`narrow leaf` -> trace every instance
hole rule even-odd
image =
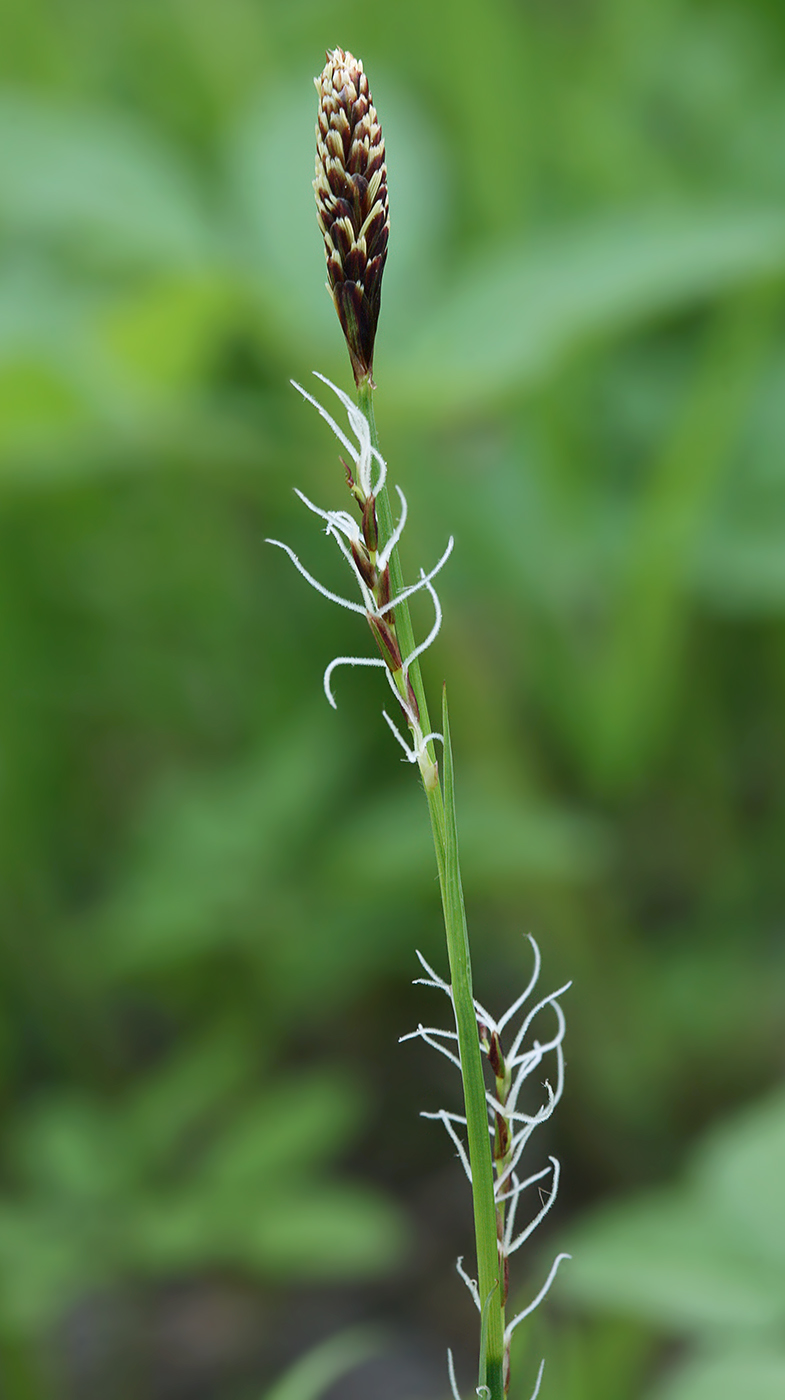
[[[382,1335],[378,1330],[367,1328],[353,1328],[333,1336],[310,1351],[296,1362],[264,1395],[263,1400],[316,1400],[333,1384],[350,1371],[381,1351],[383,1343]]]

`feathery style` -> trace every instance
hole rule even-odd
[[[320,98],[316,131],[317,145],[315,191],[319,226],[324,237],[329,289],[334,301],[348,347],[356,383],[372,380],[374,343],[381,302],[381,282],[387,254],[389,215],[384,140],[361,61],[339,48],[327,53],[327,63],[315,83]]]

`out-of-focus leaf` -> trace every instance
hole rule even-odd
[[[780,1400],[785,1393],[785,1352],[775,1352],[762,1347],[760,1351],[744,1351],[691,1360],[679,1367],[673,1375],[667,1376],[647,1394],[646,1400]]]
[[[253,758],[247,757],[239,770],[169,782],[151,801],[141,826],[135,855],[110,904],[100,915],[101,945],[107,962],[119,971],[172,964],[233,942],[258,938],[258,891],[274,879],[284,859],[290,869],[297,859],[294,840],[301,851],[308,843],[308,834],[334,789],[336,752],[323,744],[323,713],[311,707]]]
[[[693,582],[698,595],[714,610],[736,618],[758,614],[770,616],[785,609],[785,470],[781,445],[785,437],[785,364],[780,346],[775,346],[758,373],[758,388],[745,431],[722,490],[705,523],[702,546],[695,564]]]
[[[785,1095],[781,1091],[713,1131],[696,1152],[687,1184],[658,1194],[622,1202],[592,1214],[570,1239],[575,1261],[564,1286],[576,1297],[618,1312],[640,1316],[678,1333],[711,1333],[713,1328],[739,1334],[782,1324],[785,1314],[785,1208],[781,1183],[785,1178]]]
[[[378,1192],[361,1184],[350,1185],[312,1180],[295,1187],[285,1179],[261,1188],[217,1194],[206,1188],[180,1190],[130,1202],[123,1256],[144,1274],[164,1277],[206,1264],[237,1267],[260,1279],[343,1279],[357,1273],[369,1276],[381,1273],[397,1262],[407,1238],[406,1222],[400,1212]]]
[[[99,296],[38,260],[11,260],[0,275],[0,452],[10,459],[16,480],[29,478],[29,472],[17,465],[14,453],[47,449],[64,474],[67,448],[75,442],[89,443],[97,432],[139,431],[162,408],[189,394],[189,409],[193,409],[193,396],[218,351],[235,309],[235,291],[225,279],[208,275],[161,275],[133,288]],[[71,461],[67,472],[81,474]],[[105,470],[106,445],[100,461]]]
[[[361,1184],[327,1185],[322,1183],[287,1197],[283,1192],[271,1200],[269,1206],[248,1219],[241,1257],[257,1264],[261,1272],[285,1279],[349,1279],[354,1273],[369,1276],[381,1274],[400,1261],[408,1233],[402,1214],[379,1193]]]
[[[697,589],[712,608],[722,614],[739,617],[780,615],[785,607],[785,522],[776,513],[754,526],[747,526],[739,519],[727,530],[714,536],[703,551],[697,574]]]
[[[265,1392],[263,1400],[317,1400],[331,1384],[384,1349],[384,1335],[379,1331],[368,1328],[349,1329],[331,1337],[309,1351],[301,1358]]]
[[[13,232],[67,240],[71,251],[102,258],[181,268],[202,263],[209,254],[212,235],[204,206],[190,172],[172,151],[166,150],[159,138],[128,118],[110,111],[69,108],[29,94],[8,91],[0,95],[0,224]]]
[[[745,1252],[729,1235],[722,1216],[709,1212],[699,1197],[664,1193],[643,1199],[637,1199],[601,1210],[569,1236],[574,1261],[563,1285],[575,1298],[628,1315],[641,1316],[680,1333],[706,1329],[756,1327],[774,1324],[785,1315],[785,1281],[775,1267],[765,1267],[753,1252]]]
[[[314,363],[321,363],[324,354],[339,350],[340,333],[331,299],[324,290],[325,264],[313,199],[315,96],[300,84],[285,84],[267,83],[260,99],[247,110],[233,132],[226,153],[230,188],[237,212],[236,252],[263,298],[268,315],[258,329],[266,335],[291,348],[308,343]],[[286,154],[282,159],[281,135],[285,132]]]
[[[397,1260],[408,1236],[404,1216],[382,1193],[358,1182],[326,1181],[320,1173],[326,1160],[343,1150],[358,1124],[363,1103],[352,1081],[335,1073],[291,1074],[286,1084],[259,1096],[239,1112],[234,1102],[215,1103],[222,1082],[236,1098],[236,1069],[229,1041],[218,1039],[215,1065],[206,1064],[205,1086],[194,1084],[200,1055],[186,1056],[162,1073],[161,1082],[110,1107],[101,1100],[61,1096],[38,1106],[18,1130],[15,1158],[17,1190],[0,1200],[0,1306],[25,1329],[47,1324],[67,1305],[93,1286],[107,1286],[128,1271],[162,1278],[189,1269],[230,1266],[262,1278],[325,1279],[383,1272]],[[172,1123],[163,1122],[157,1107],[173,1096]],[[13,1281],[14,1297],[3,1297],[4,1280]],[[202,1064],[212,1047],[202,1046]],[[187,1101],[177,1102],[178,1085]]]
[[[724,1221],[726,1230],[737,1246],[765,1261],[783,1277],[785,1270],[785,1091],[779,1090],[763,1103],[759,1103],[714,1131],[699,1149],[694,1164],[694,1178],[697,1188],[705,1197],[714,1216]]]
[[[205,1132],[205,1122],[225,1120],[233,1109],[239,1094],[258,1067],[249,1065],[247,1043],[242,1035],[230,1026],[192,1040],[181,1052],[136,1084],[125,1106],[124,1125],[131,1145],[138,1144],[146,1163],[153,1168],[164,1165],[181,1143],[185,1133],[200,1135]]]
[[[600,822],[538,802],[535,810],[510,798],[484,794],[469,779],[462,787],[461,834],[462,864],[473,889],[515,887],[529,880],[563,880],[580,882],[595,877],[603,868],[609,856],[609,839]],[[407,878],[429,883],[434,869],[433,854],[423,837],[425,817],[415,806],[417,794],[402,792],[397,802],[387,797],[383,804],[364,809],[356,822],[347,822],[337,833],[334,847],[327,849],[326,857],[331,879],[337,884],[350,878],[354,891],[379,889],[387,879],[392,890],[399,881],[398,871],[406,869]],[[352,856],[370,825],[387,856],[385,869],[358,868]]]
[[[86,310],[96,307],[95,294],[76,287],[65,278],[56,276],[50,267],[38,260],[26,257],[13,259],[6,258],[0,273],[0,363],[14,362],[17,356],[46,352],[51,360],[65,366],[74,352],[74,342],[84,322]]]
[[[159,397],[181,387],[188,388],[209,365],[230,319],[234,299],[231,287],[221,278],[206,276],[183,277],[179,275],[154,280],[142,288],[135,288],[130,296],[117,297],[111,308],[100,317],[96,330],[96,341],[127,376],[133,385]]]
[[[277,1085],[250,1105],[221,1135],[206,1155],[199,1168],[199,1177],[221,1191],[248,1189],[267,1192],[274,1188],[276,1181],[298,1179],[340,1151],[361,1120],[364,1103],[357,1085],[346,1077],[324,1071],[307,1074],[291,1072],[283,1083]]]
[[[610,853],[608,835],[599,823],[586,816],[554,808],[544,803],[529,811],[509,800],[495,801],[490,797],[483,801],[468,789],[466,807],[461,822],[461,847],[466,879],[472,888],[510,888],[532,879],[580,882],[596,878],[606,864]]]
[[[34,1335],[41,1327],[50,1325],[63,1309],[96,1283],[104,1281],[104,1261],[95,1247],[95,1241],[84,1231],[78,1244],[72,1231],[63,1231],[61,1221],[54,1212],[28,1207],[17,1201],[3,1200],[0,1204],[0,1305],[6,1322]]]
[[[0,365],[0,455],[21,447],[28,448],[42,442],[52,443],[56,439],[62,451],[63,440],[90,421],[93,416],[84,398],[69,376],[50,364],[23,357],[11,365]]]
[[[670,697],[666,679],[674,670],[671,658],[678,656],[687,616],[683,598],[707,515],[717,489],[716,482],[733,448],[749,407],[771,341],[773,297],[761,295],[738,298],[723,307],[710,328],[706,349],[674,428],[664,446],[636,516],[630,523],[627,557],[615,589],[618,599],[608,647],[600,652],[596,673],[589,733],[585,734],[588,761],[601,781],[616,784],[634,781],[663,728]]]
[[[102,1104],[83,1097],[63,1095],[36,1106],[22,1125],[15,1144],[17,1162],[32,1186],[48,1196],[50,1200],[77,1210],[83,1206],[116,1199],[133,1184],[138,1166],[137,1153],[126,1154],[122,1131],[114,1117],[106,1112]]]
[[[386,381],[387,343],[394,344],[411,324],[411,318],[430,304],[443,276],[443,242],[450,209],[447,201],[449,158],[431,112],[422,103],[423,92],[401,92],[392,71],[375,80],[377,108],[383,101],[383,124],[390,184],[391,218],[395,232],[384,276],[382,328],[378,346],[379,364]]]
[[[72,428],[78,429],[95,416],[102,395],[93,375],[89,329],[96,303],[95,294],[70,283],[41,262],[28,258],[7,259],[0,273],[0,453],[19,446],[54,440],[62,446]]]
[[[785,215],[776,209],[707,208],[701,209],[653,210],[613,216],[532,239],[528,248],[490,248],[455,282],[451,296],[398,347],[387,367],[386,388],[412,405],[459,412],[472,409],[518,385],[537,383],[587,338],[605,336],[674,311],[688,309],[781,270],[785,265]]]

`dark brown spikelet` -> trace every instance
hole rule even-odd
[[[319,97],[315,191],[318,220],[325,242],[328,283],[345,336],[357,385],[372,377],[374,344],[381,300],[381,283],[387,252],[389,217],[384,141],[362,63],[338,47],[328,54],[324,70],[315,81]]]

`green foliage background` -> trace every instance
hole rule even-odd
[[[336,42],[363,57],[387,137],[392,233],[377,354],[377,421],[391,473],[410,497],[403,563],[411,576],[457,536],[441,592],[446,620],[426,678],[450,684],[465,879],[479,994],[500,1001],[529,974],[523,932],[538,936],[550,985],[570,975],[568,1088],[551,1145],[565,1165],[559,1227],[578,1263],[539,1333],[561,1400],[697,1399],[782,1394],[784,1301],[767,1282],[785,1260],[782,1189],[757,1190],[760,1162],[785,1165],[782,1095],[695,1150],[693,1140],[775,1086],[783,1071],[785,759],[785,16],[774,0],[438,0],[328,14],[311,0],[25,0],[0,19],[0,677],[3,973],[0,988],[0,1389],[11,1399],[259,1396],[278,1370],[340,1325],[390,1316],[435,1356],[474,1325],[449,1261],[467,1244],[468,1204],[442,1141],[416,1114],[450,1094],[437,1068],[395,1040],[428,1011],[410,984],[416,947],[440,963],[442,938],[424,802],[379,719],[379,676],[339,672],[337,716],[320,694],[323,665],[360,645],[354,621],[313,596],[264,536],[287,539],[335,587],[343,575],[291,488],[340,504],[343,478],[330,436],[287,384],[318,369],[349,389],[348,363],[328,296],[311,194],[315,72]],[[725,1198],[711,1185],[750,1134],[765,1145]],[[389,1396],[444,1394],[440,1369]],[[721,1166],[666,1187],[700,1150]],[[516,1284],[536,1292],[544,1265],[533,1256]],[[748,1191],[755,1222],[728,1225]],[[680,1218],[696,1224],[688,1264]]]

